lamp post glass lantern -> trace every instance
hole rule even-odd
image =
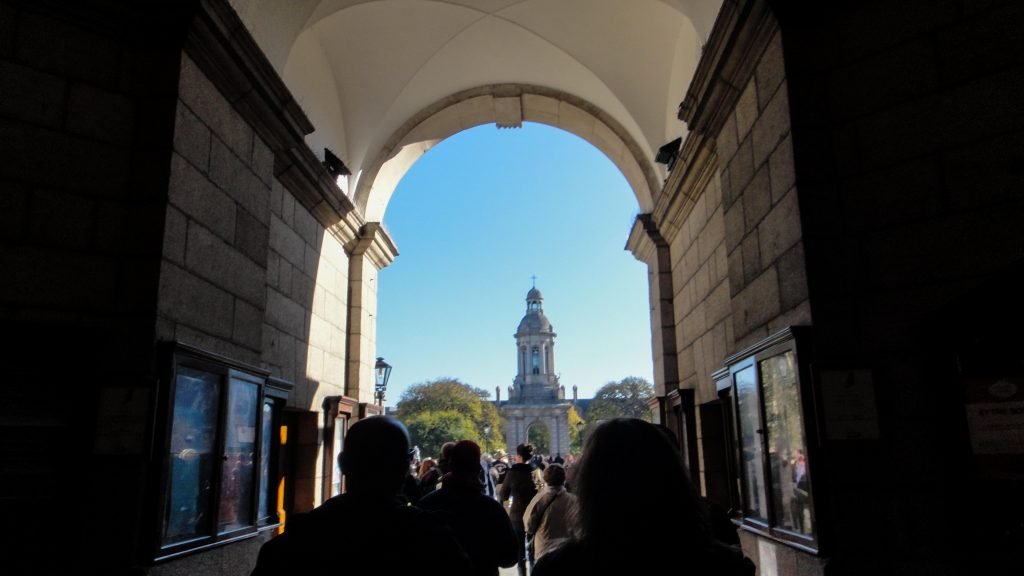
[[[387,384],[392,368],[392,366],[385,362],[382,357],[377,357],[375,367],[375,394],[378,406],[383,407]]]

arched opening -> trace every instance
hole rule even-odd
[[[635,196],[642,212],[649,212],[653,207],[653,191],[658,189],[660,177],[665,175],[651,163],[652,154],[609,114],[589,102],[565,92],[537,86],[510,84],[499,84],[467,90],[449,96],[425,108],[413,116],[392,134],[376,159],[357,177],[353,197],[368,221],[382,221],[388,203],[400,180],[416,161],[439,142],[468,128],[493,123],[500,128],[519,128],[524,122],[535,122],[563,129],[583,139],[605,154],[624,176]]]
[[[528,122],[519,130],[501,130],[479,125],[442,142],[412,167],[394,195],[385,224],[399,246],[409,246],[393,264],[381,272],[378,290],[377,349],[397,365],[388,398],[399,399],[402,387],[448,374],[487,391],[501,385],[503,400],[522,401],[519,394],[504,395],[505,385],[519,374],[533,382],[550,374],[568,387],[579,385],[581,397],[589,397],[600,383],[635,373],[654,379],[649,339],[647,268],[622,247],[638,208],[626,180],[599,150],[566,131]],[[530,274],[537,274],[537,287],[545,293],[545,310],[559,339],[556,374],[554,349],[539,342],[516,343],[513,333],[526,310],[523,296],[531,287]]]
[[[634,2],[575,0],[547,3],[504,0],[483,3],[473,0],[396,2],[379,0],[308,0],[271,11],[256,0],[231,0],[236,9],[315,126],[306,141],[317,154],[326,147],[343,160],[352,173],[343,184],[369,221],[380,221],[388,199],[405,170],[436,141],[483,122],[513,127],[525,120],[551,124],[573,132],[606,152],[630,182],[644,212],[651,206],[650,197],[665,173],[652,160],[660,146],[685,134],[685,127],[677,118],[679,100],[693,74],[721,2],[691,0],[639,0]]]
[[[538,421],[534,421],[529,426],[527,430],[527,441],[534,446],[534,455],[546,455],[550,454],[553,443],[551,432],[545,423]]]

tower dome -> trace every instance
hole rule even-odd
[[[551,323],[541,311],[537,313],[529,313],[522,318],[517,330],[517,334],[536,333],[548,333],[553,331]]]
[[[542,305],[543,297],[540,291],[534,286],[529,291],[526,298],[527,304],[527,310],[518,327],[517,334],[534,333],[547,333],[553,331],[552,325],[544,314]]]

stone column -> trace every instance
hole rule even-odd
[[[656,394],[662,396],[679,387],[679,373],[673,299],[672,267],[669,244],[662,236],[650,214],[641,214],[637,217],[627,243],[627,247],[635,257],[648,265],[654,373]]]
[[[347,347],[347,357],[345,381],[346,395],[362,402],[374,402],[374,366],[376,359],[376,341],[377,277],[379,271],[391,263],[398,253],[393,241],[379,223],[365,223],[360,229],[358,237],[345,246],[349,256],[349,277]]]

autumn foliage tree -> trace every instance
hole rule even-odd
[[[582,429],[585,424],[576,407],[572,406],[569,410],[568,415],[568,420],[570,439],[570,453],[577,454],[581,452],[582,448]]]
[[[487,391],[469,385],[451,377],[444,377],[413,385],[403,393],[396,407],[396,417],[403,421],[409,430],[413,444],[420,447],[422,455],[436,456],[445,442],[467,439],[477,442],[484,451],[492,451],[503,447],[503,435],[501,419]]]

